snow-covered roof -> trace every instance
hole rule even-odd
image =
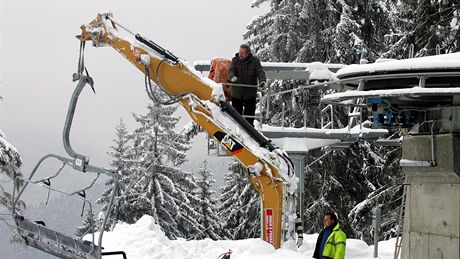
[[[325,129],[304,127],[300,128],[282,127],[276,127],[263,124],[260,130],[264,135],[270,138],[280,138],[284,137],[301,138],[333,139],[338,139],[361,138],[366,136],[377,139],[386,135],[389,131],[382,129],[373,129],[362,127],[361,128],[359,124],[351,128],[346,127],[342,128],[332,129]]]
[[[384,137],[388,135],[388,131],[384,129],[373,129],[362,127],[359,124],[351,128],[327,129],[309,128],[305,127],[301,128],[289,128],[275,127],[267,125],[262,125],[261,129],[259,129],[264,135],[271,139],[274,144],[279,147],[288,152],[304,152],[315,149],[336,144],[345,141],[361,139],[370,139],[375,140]]]
[[[337,71],[336,76],[340,79],[354,76],[376,74],[380,74],[400,72],[432,71],[460,69],[460,51],[455,53],[447,54],[400,60],[391,60],[383,62],[370,64],[350,65],[343,68]]]
[[[304,70],[311,66],[314,63],[320,63],[318,62],[308,63],[286,62],[261,62],[262,65],[264,69],[271,70],[278,70],[276,69],[285,70]],[[201,67],[209,69],[210,64],[210,60],[198,60],[194,62],[193,63],[194,67]],[[335,70],[336,71],[346,66],[347,65],[341,64],[330,64],[322,63],[326,66],[333,71]],[[196,69],[199,70],[201,69]]]
[[[412,88],[397,89],[385,90],[357,91],[349,91],[330,94],[323,97],[322,100],[324,103],[328,103],[359,98],[378,97],[406,96],[437,96],[441,95],[445,96],[448,95],[460,95],[460,87],[450,88],[432,88],[414,87]]]
[[[285,79],[304,80],[308,79],[313,80],[335,80],[334,73],[340,69],[346,66],[342,64],[329,64],[317,62],[307,63],[299,63],[291,62],[293,63],[273,62],[261,62],[263,68],[265,72],[268,79]],[[194,68],[199,71],[210,71],[210,60],[198,60],[193,63]]]
[[[328,146],[336,144],[342,141],[339,139],[330,139],[308,138],[297,138],[284,137],[280,138],[272,138],[271,141],[277,146],[281,148],[285,151],[291,153],[291,152],[298,153],[305,153],[309,151]]]

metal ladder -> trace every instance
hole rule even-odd
[[[401,205],[398,223],[397,230],[395,246],[394,259],[398,259],[400,255],[402,244],[402,235],[403,225],[405,213],[406,197],[408,185],[405,180],[403,187],[403,195],[401,201]]]

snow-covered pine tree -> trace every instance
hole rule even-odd
[[[271,7],[268,12],[252,20],[244,37],[252,46],[256,55],[264,61],[291,62],[306,62],[343,63],[347,64],[358,63],[361,57],[366,58],[371,61],[375,60],[388,47],[383,43],[384,36],[392,32],[390,14],[391,0],[377,0],[361,1],[355,0],[345,1],[329,0],[325,1],[303,0],[287,0],[283,1],[271,0],[258,0],[253,2],[252,6],[258,6],[265,3],[269,3]],[[319,127],[320,122],[318,110],[311,109],[305,118],[303,112],[306,108],[306,98],[298,98],[304,94],[298,93],[294,97],[289,94],[274,97],[270,105],[270,114],[264,117],[271,119],[263,123],[281,126],[282,121],[286,127]],[[277,80],[270,84],[270,90],[265,89],[265,94],[278,92],[291,89],[306,84],[306,80]],[[343,116],[336,121],[337,125],[343,125],[347,121]],[[283,104],[286,108],[284,115],[282,111]],[[258,104],[264,106],[263,110],[267,110],[266,104]],[[338,112],[341,108],[335,108]]]
[[[385,43],[384,36],[394,33],[390,15],[393,5],[391,4],[392,0],[354,0],[350,1],[338,1],[337,10],[340,14],[340,19],[336,26],[335,35],[332,46],[335,52],[335,57],[330,61],[346,64],[354,64],[359,63],[360,59],[363,58],[372,62],[379,58],[382,52],[386,51],[388,47]]]
[[[372,218],[372,209],[377,206],[381,206],[383,219],[382,234],[388,238],[393,237],[394,229],[397,224],[402,186],[404,179],[399,167],[399,161],[401,154],[401,148],[374,147],[365,141],[360,141],[343,151],[333,151],[316,164],[312,165],[305,178],[309,183],[306,187],[306,209],[305,213],[306,219],[306,231],[312,233],[320,231],[322,227],[321,221],[325,212],[332,211],[338,214],[341,224],[349,236],[371,242],[372,238],[371,224]],[[312,159],[316,159],[316,153],[322,154],[321,150],[308,155]]]
[[[364,49],[367,54],[363,55],[373,61],[387,48],[384,39],[386,35],[393,34],[391,15],[393,8],[393,0],[350,0],[346,1],[334,0],[317,1],[313,0],[258,0],[253,2],[252,6],[258,6],[264,3],[269,3],[271,7],[268,12],[252,20],[248,26],[244,38],[250,43],[257,54],[262,60],[278,62],[309,62],[342,63],[349,64],[358,62]]]
[[[401,201],[403,190],[404,176],[401,171],[399,164],[403,150],[399,147],[394,148],[382,147],[376,148],[363,141],[356,144],[350,151],[356,150],[360,154],[366,154],[361,157],[353,157],[353,160],[349,160],[347,167],[349,171],[358,172],[356,179],[363,183],[359,192],[354,191],[352,198],[354,206],[348,215],[348,222],[353,230],[355,236],[370,243],[373,238],[373,231],[371,226],[372,220],[371,214],[373,208],[380,207],[382,211],[382,223],[380,231],[380,235],[385,239],[395,237],[399,220],[399,214],[401,207]],[[351,186],[347,185],[346,188],[350,189]]]
[[[109,170],[117,174],[118,180],[118,189],[116,190],[115,199],[108,220],[107,229],[113,229],[118,220],[125,222],[130,218],[129,212],[123,209],[122,208],[124,203],[126,207],[127,199],[127,189],[130,177],[135,169],[133,159],[133,152],[131,143],[129,142],[131,137],[122,119],[120,119],[119,123],[116,127],[116,138],[113,140],[114,144],[110,148],[111,150],[107,153],[113,158],[109,163]],[[107,215],[109,215],[107,211],[114,185],[114,178],[112,178],[107,180],[105,184],[107,188],[95,203],[102,204],[102,211]]]
[[[135,168],[127,184],[130,188],[126,192],[126,201],[122,208],[127,216],[126,221],[131,224],[145,214],[151,215],[158,223],[169,238],[186,237],[194,236],[202,230],[196,219],[200,216],[189,202],[196,198],[190,191],[197,187],[192,174],[177,167],[186,161],[186,152],[189,148],[189,143],[184,136],[174,131],[179,118],[172,115],[178,106],[164,106],[157,104],[149,104],[147,115],[134,114],[134,118],[141,125],[133,132],[133,141]]]
[[[228,171],[224,176],[224,185],[221,189],[221,194],[220,198],[221,204],[219,211],[220,217],[224,225],[223,228],[223,232],[225,236],[231,239],[240,239],[260,237],[260,199],[258,194],[253,188],[244,171],[244,168],[237,162],[235,161],[230,164]]]
[[[396,29],[394,34],[387,35],[386,40],[386,44],[392,47],[381,56],[387,58],[408,58],[411,46],[413,45],[414,50],[413,57],[433,55],[437,53],[437,48],[439,48],[439,54],[456,52],[460,50],[460,34],[459,30],[460,22],[460,5],[458,1],[450,0],[424,0],[418,1],[402,0],[397,2],[393,18]]]
[[[218,200],[214,196],[216,192],[212,190],[212,186],[216,181],[212,178],[213,174],[211,170],[207,166],[207,160],[203,161],[203,166],[199,169],[198,173],[200,177],[197,181],[198,188],[196,191],[196,195],[199,199],[197,203],[195,204],[196,210],[200,215],[198,221],[203,227],[204,231],[199,234],[196,239],[210,238],[214,240],[222,239],[221,235],[222,233],[221,219],[217,216],[217,206]]]
[[[86,234],[90,234],[94,233],[99,230],[99,223],[96,219],[94,213],[89,210],[87,210],[85,221],[84,221],[82,226],[77,227],[75,234],[78,237],[82,237],[86,235]]]
[[[7,141],[4,133],[0,129],[0,173],[9,180],[4,182],[9,182],[16,177],[16,182],[15,186],[5,187],[0,184],[0,204],[11,210],[13,204],[12,195],[8,191],[8,189],[13,188],[19,189],[24,183],[24,178],[20,170],[22,163],[21,157],[19,153],[16,148]],[[23,201],[19,201],[16,209],[19,211],[25,208],[25,204]]]
[[[393,33],[390,25],[393,21],[390,15],[393,11],[393,0],[370,0],[366,1],[350,0],[346,1],[338,0],[317,1],[313,0],[288,0],[284,1],[270,0],[257,0],[253,5],[269,2],[271,8],[264,16],[254,19],[249,26],[245,38],[252,44],[258,55],[266,60],[292,62],[309,62],[318,61],[326,63],[343,63],[348,64],[357,63],[362,56],[372,62],[388,49],[383,40],[385,35]],[[311,224],[307,226],[307,232],[317,232],[322,226],[323,212],[334,211],[338,213],[344,227],[351,236],[360,236],[369,241],[369,235],[360,234],[366,231],[368,219],[371,215],[370,210],[360,210],[359,216],[363,218],[360,223],[354,222],[355,214],[349,212],[366,200],[372,200],[371,205],[388,201],[388,197],[396,197],[400,191],[400,184],[397,189],[390,183],[398,181],[402,174],[398,168],[388,175],[389,179],[382,180],[383,161],[386,153],[382,148],[370,147],[364,142],[356,145],[349,151],[336,151],[318,167],[312,167],[312,171],[306,175],[306,210],[303,214]],[[291,106],[290,96],[282,95],[272,99],[268,123],[279,125],[282,104],[286,104],[284,126],[296,127],[303,126],[303,114],[305,106]],[[271,85],[271,93],[296,87],[304,82],[287,81],[277,81]],[[319,112],[307,112],[306,117],[306,126],[319,127]],[[335,109],[335,127],[343,127],[347,122],[346,114],[339,109]],[[308,161],[312,161],[324,154],[324,150],[308,153]],[[355,167],[348,161],[355,161],[357,165],[369,164],[365,169]],[[287,18],[291,19],[282,26],[277,25],[276,21]],[[397,163],[399,157],[393,156],[389,164]],[[389,230],[396,222],[387,220]],[[289,30],[297,28],[298,35],[294,35]],[[280,48],[289,49],[289,54],[284,53]],[[369,199],[369,197],[386,197],[381,199]],[[362,183],[361,179],[369,179]],[[358,195],[357,189],[363,193]],[[284,39],[276,41],[270,39]],[[373,184],[367,187],[368,182]],[[348,181],[354,184],[349,185]]]

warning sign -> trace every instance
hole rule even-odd
[[[266,229],[266,241],[273,245],[274,244],[273,235],[273,209],[269,208],[267,208],[266,210],[265,208]]]

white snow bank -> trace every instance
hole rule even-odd
[[[318,234],[308,235],[304,234],[304,243],[300,248],[296,248],[292,243],[285,243],[283,248],[276,250],[270,245],[261,239],[231,240],[226,240],[214,241],[210,239],[187,241],[183,239],[173,240],[168,240],[152,217],[145,215],[134,224],[131,225],[123,223],[117,224],[113,231],[104,233],[103,242],[104,251],[117,251],[124,250],[127,254],[128,258],[157,259],[216,259],[222,254],[232,249],[231,259],[277,259],[281,258],[298,259],[308,259],[312,256],[315,244]],[[373,258],[373,246],[367,246],[362,240],[348,239],[347,242],[346,259],[369,259]],[[384,241],[379,243],[379,259],[388,259],[393,258],[395,240]],[[91,235],[87,235],[84,239],[91,240]]]

